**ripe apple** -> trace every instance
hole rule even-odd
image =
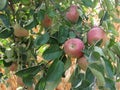
[[[88,32],[87,37],[88,43],[92,45],[93,44],[97,41],[102,40],[102,45],[104,45],[107,38],[107,36],[104,30],[103,31],[100,27],[96,26],[94,27]]]
[[[77,10],[77,6],[75,5],[71,5],[69,10],[66,14],[66,18],[70,21],[74,23],[78,21],[79,17],[79,12]]]
[[[13,28],[14,28],[14,35],[17,37],[27,37],[29,34],[30,33],[18,24],[15,24]]]
[[[80,68],[84,71],[86,71],[87,70],[88,62],[85,56],[82,57],[78,59],[78,64]]]
[[[82,50],[83,50],[85,46],[84,45],[83,41],[79,40],[81,39],[76,38],[72,38],[68,40],[64,43],[64,50],[67,55],[71,57],[78,58],[80,58],[83,54]]]
[[[45,15],[43,20],[42,21],[42,25],[47,28],[51,26],[52,24],[52,19],[47,15]]]

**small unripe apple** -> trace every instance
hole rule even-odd
[[[79,57],[83,56],[83,52],[82,51],[84,48],[85,47],[83,41],[79,40],[81,39],[76,38],[72,38],[68,40],[64,43],[64,50],[67,55],[71,57],[77,58],[81,58]]]
[[[17,37],[27,37],[29,34],[30,33],[18,24],[15,24],[13,28],[14,28],[14,35]]]
[[[78,64],[80,68],[84,71],[86,71],[88,66],[88,62],[85,56],[82,57],[78,59]]]
[[[104,44],[107,38],[107,36],[104,30],[97,26],[94,27],[88,32],[87,37],[88,43],[92,45],[97,41],[102,40],[102,44]]]
[[[43,20],[42,21],[42,25],[47,28],[51,26],[52,24],[52,19],[47,15],[45,15]]]
[[[76,10],[78,9],[76,5],[71,5],[69,10],[66,14],[66,18],[70,21],[74,23],[78,21],[79,17],[79,12]]]

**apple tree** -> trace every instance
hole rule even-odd
[[[15,90],[20,88],[30,90],[115,90],[119,89],[120,73],[120,44],[119,40],[120,22],[120,0],[0,0],[0,90]]]

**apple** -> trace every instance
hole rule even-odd
[[[97,41],[102,40],[102,45],[105,44],[107,37],[107,36],[104,30],[97,26],[95,26],[90,30],[88,31],[87,35],[87,39],[89,44],[92,45]]]
[[[71,57],[77,58],[81,58],[79,57],[83,56],[83,52],[82,51],[84,48],[85,47],[83,41],[79,40],[81,39],[76,38],[72,38],[70,39],[66,41],[65,40],[64,46],[64,50],[67,55]]]
[[[4,83],[0,83],[0,90],[7,90],[7,88],[5,84]]]
[[[79,67],[84,71],[86,71],[88,66],[88,62],[85,56],[84,56],[80,58],[79,58],[77,62],[78,62]]]
[[[25,84],[23,82],[22,78],[18,76],[17,75],[17,80],[16,81],[19,87],[20,86],[24,86]]]
[[[66,18],[70,21],[74,23],[78,21],[79,17],[79,12],[76,10],[78,9],[76,5],[71,5],[69,10],[70,11],[66,12]]]
[[[43,20],[42,21],[42,25],[47,28],[51,26],[52,24],[52,19],[47,15],[45,15]]]
[[[18,24],[16,24],[13,26],[14,30],[14,35],[17,37],[27,37],[29,34],[30,33]]]
[[[10,68],[9,66],[10,71],[16,71],[18,66],[19,65],[15,62],[13,62],[10,66]]]

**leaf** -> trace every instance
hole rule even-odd
[[[20,0],[22,4],[26,5],[30,4],[30,0]]]
[[[78,65],[75,70],[72,74],[69,81],[71,82],[73,88],[76,88],[80,86],[82,84],[78,84],[84,79],[84,74],[79,72],[81,71],[80,70]]]
[[[95,62],[99,62],[100,60],[100,56],[99,52],[93,51],[89,56],[89,62],[94,63]]]
[[[52,64],[48,70],[46,78],[46,85],[45,90],[54,90],[61,80],[62,75],[64,71],[64,66],[63,62],[59,60],[55,60]]]
[[[46,33],[42,35],[37,37],[34,42],[36,46],[40,46],[47,43],[50,37],[48,33]]]
[[[113,22],[118,23],[120,23],[120,18],[118,18],[114,17],[113,20]]]
[[[93,0],[81,0],[86,7],[92,7],[93,2],[91,1]]]
[[[6,28],[1,28],[0,26],[0,38],[6,38],[10,37],[13,33],[14,30],[11,28],[12,29]]]
[[[35,90],[45,90],[46,82],[46,78],[42,77],[39,81],[35,87]]]
[[[38,23],[35,17],[30,20],[28,22],[24,27],[26,30],[30,30],[35,27]]]
[[[17,72],[16,71],[16,75],[20,76],[21,77],[34,76],[40,71],[43,66],[43,64],[39,64],[41,65],[35,66],[21,70]]]
[[[85,79],[88,80],[89,83],[93,83],[94,82],[94,78],[95,78],[93,74],[90,70],[89,68],[88,68],[85,74]]]
[[[104,0],[105,5],[107,6],[107,10],[109,11],[113,10],[113,6],[114,6],[112,3],[112,1],[106,0]]]
[[[4,14],[0,14],[0,19],[4,25],[5,26],[9,28],[10,24],[9,18],[5,15]]]
[[[37,14],[37,19],[39,22],[43,20],[44,19],[45,11],[44,10],[40,10]]]
[[[63,43],[67,40],[69,32],[68,28],[64,27],[65,26],[60,26],[59,28],[58,37],[58,41],[59,43]]]
[[[75,38],[76,36],[76,34],[72,31],[70,31],[69,34],[69,38]]]
[[[119,56],[120,56],[120,47],[119,49],[120,45],[120,42],[116,42],[113,46],[112,45],[110,49],[113,51],[113,52]]]
[[[89,67],[89,68],[95,77],[96,77],[98,86],[105,86],[105,81],[104,77],[101,72],[100,72],[97,70],[93,68]]]
[[[93,88],[91,87],[90,89],[89,85],[90,87],[90,83],[86,80],[82,80],[81,83],[82,84],[78,87],[72,90],[91,90]]]
[[[71,61],[69,57],[68,59],[65,55],[62,60],[64,64],[64,71],[66,71],[71,65]]]
[[[94,49],[94,51],[99,53],[101,57],[102,56],[105,56],[103,50],[99,47],[95,46]]]
[[[16,75],[22,78],[24,83],[28,86],[31,86],[33,83],[33,78],[39,71],[40,73],[41,68],[42,70],[43,64],[40,64],[40,65],[28,68],[21,70],[17,72],[16,71]]]
[[[109,78],[113,78],[114,74],[113,69],[113,67],[110,60],[108,60],[105,58],[103,58],[104,60],[105,65],[104,66],[106,73],[106,74]]]
[[[59,48],[59,46],[55,44],[56,45],[52,45],[46,49],[43,53],[43,55],[42,55],[45,60],[53,60],[59,58],[62,54],[63,51]]]
[[[28,86],[32,86],[33,82],[33,77],[31,76],[27,77],[23,77],[22,79],[25,85]]]
[[[1,0],[0,3],[0,10],[2,10],[6,8],[8,1],[9,0]]]
[[[113,22],[112,24],[110,20],[109,22],[107,22],[109,32],[116,36],[119,36],[119,34],[115,28],[113,24]]]
[[[106,84],[105,86],[111,90],[116,90],[115,84],[114,80],[113,80],[110,78],[105,78]]]

